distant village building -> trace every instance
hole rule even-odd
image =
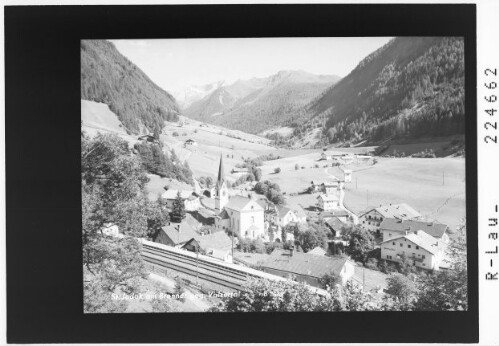
[[[387,218],[392,218],[408,220],[416,220],[421,218],[421,214],[411,207],[405,203],[400,204],[388,205],[381,206],[377,208],[374,208],[363,214],[359,216],[359,222],[362,227],[372,232],[377,232],[375,233],[381,234],[380,227],[382,221]]]
[[[191,139],[189,139],[184,142],[184,147],[197,147],[198,145],[198,144],[195,140]]]
[[[352,180],[352,170],[348,169],[343,169],[344,177],[344,182],[351,182]]]
[[[117,236],[119,233],[119,227],[116,225],[112,223],[106,223],[102,229],[102,233],[105,235],[110,236]]]
[[[382,239],[387,240],[399,237],[408,233],[414,233],[418,231],[422,231],[439,240],[445,243],[449,243],[449,237],[447,233],[448,229],[448,226],[444,224],[428,221],[406,220],[391,218],[385,218],[380,225],[380,230],[382,234]]]
[[[332,160],[336,158],[341,158],[348,154],[343,153],[339,153],[334,151],[325,151],[321,153],[321,159],[324,160]]]
[[[201,235],[191,239],[185,244],[181,247],[189,251],[197,252],[228,262],[232,262],[232,239],[224,232],[217,232],[205,235]]]
[[[340,277],[343,285],[354,275],[354,265],[351,261],[344,257],[336,257],[320,256],[313,254],[298,252],[291,250],[287,250],[275,249],[272,254],[260,262],[260,266],[265,272],[294,280],[298,282],[303,282],[315,287],[322,287],[318,280],[326,274],[334,273]]]
[[[429,269],[438,270],[444,259],[445,243],[420,230],[414,233],[409,233],[398,237],[383,241],[381,244],[381,259],[383,259],[394,262],[398,262],[402,261],[404,256],[408,260],[410,264],[425,269]]]
[[[180,192],[180,196],[184,201],[185,211],[195,211],[199,209],[201,205],[200,204],[200,200],[198,196],[193,195],[192,191],[182,190]],[[166,201],[166,206],[171,209],[173,208],[173,205],[178,195],[178,190],[173,189],[169,189],[162,194],[162,199]]]
[[[181,222],[183,223],[170,223],[162,227],[154,239],[154,243],[155,242],[174,247],[181,247],[193,238],[200,237],[187,223]]]
[[[328,211],[332,210],[339,209],[339,198],[334,195],[330,195],[322,194],[317,197],[317,207],[324,211]]]
[[[147,134],[145,135],[139,136],[138,139],[142,141],[154,143],[159,143],[159,140],[154,137],[153,135]]]
[[[342,222],[347,224],[350,220],[350,215],[346,210],[340,209],[335,209],[337,210],[324,211],[320,213],[321,217],[326,220],[330,218],[337,218]]]

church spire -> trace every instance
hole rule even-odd
[[[217,184],[219,186],[221,186],[225,179],[224,171],[223,160],[223,156],[221,153],[220,162],[218,175]]]

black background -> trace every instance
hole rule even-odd
[[[478,342],[478,329],[476,131],[476,5],[456,5],[289,5],[81,6],[5,7],[6,143],[7,301],[7,340],[11,343],[86,342],[412,342]],[[314,36],[464,36],[466,72],[466,184],[469,259],[469,312],[394,312],[219,314],[83,314],[81,248],[80,135],[80,39],[234,37],[309,37]]]

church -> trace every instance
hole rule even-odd
[[[226,182],[224,173],[223,156],[221,156],[220,161],[218,176],[215,188],[215,207],[220,212],[215,219],[215,227],[221,231],[231,231],[243,238],[255,239],[264,237],[264,209],[252,198],[237,195],[229,198],[229,193]]]

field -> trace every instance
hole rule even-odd
[[[205,124],[181,117],[181,123],[167,123],[160,138],[165,144],[166,150],[174,149],[177,155],[188,162],[196,178],[203,176],[217,177],[220,154],[224,157],[225,171],[228,181],[235,181],[241,173],[232,174],[231,170],[245,158],[271,153],[283,157],[278,160],[266,161],[262,167],[263,179],[277,182],[287,197],[287,203],[306,207],[315,205],[317,194],[299,194],[310,185],[311,180],[328,180],[332,174],[342,179],[340,170],[331,167],[331,161],[319,161],[321,150],[313,149],[282,150],[272,147],[266,138]],[[378,158],[378,164],[355,164],[348,167],[353,170],[353,182],[346,184],[344,202],[346,207],[358,214],[368,209],[384,204],[406,202],[428,218],[448,224],[452,230],[459,224],[461,218],[465,217],[465,175],[464,158],[446,158]],[[104,105],[89,101],[82,101],[82,118],[86,132],[99,131],[115,132],[132,143],[137,142],[137,136],[126,135],[120,126],[115,115]],[[189,188],[188,185],[151,175],[151,180],[148,186],[150,199],[154,199],[164,191],[163,186],[169,185],[173,188]],[[363,153],[373,147],[330,148],[330,150],[353,153]],[[199,145],[186,148],[183,143],[189,138],[194,139]],[[273,173],[276,167],[281,169],[280,173]],[[297,163],[300,169],[295,169]]]

